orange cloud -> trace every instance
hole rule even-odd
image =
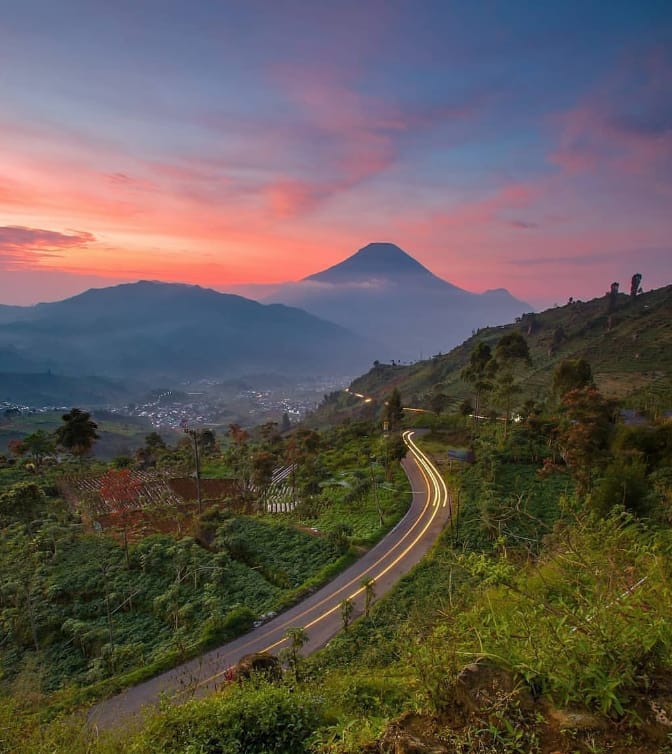
[[[39,267],[41,262],[46,258],[61,257],[66,249],[87,248],[90,243],[95,242],[95,238],[90,232],[72,231],[68,233],[61,233],[56,231],[18,226],[1,226],[0,231],[0,263],[6,269],[29,268]]]

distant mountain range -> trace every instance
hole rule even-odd
[[[364,338],[298,309],[282,305],[265,305],[240,297],[194,286],[143,281],[101,289],[93,289],[64,301],[27,307],[5,307],[0,313],[0,372],[27,373],[50,372],[68,376],[97,375],[119,379],[130,378],[172,384],[179,380],[206,377],[226,378],[259,372],[275,371],[286,375],[349,374],[370,363],[371,344]]]
[[[383,349],[374,356],[382,360],[416,360],[422,357],[449,350],[460,343],[481,327],[507,322],[531,309],[530,305],[516,299],[503,289],[491,290],[481,294],[468,292],[438,277],[397,246],[390,243],[371,243],[339,264],[294,283],[284,284],[265,300],[286,303],[336,323],[380,343]]]
[[[361,372],[375,360],[412,360],[454,347],[481,326],[508,321],[531,307],[502,290],[473,295],[439,278],[394,244],[373,243],[333,267],[277,289],[272,302],[263,303],[197,286],[144,281],[90,290],[66,300],[26,307],[0,305],[0,400],[27,400],[27,395],[68,399],[80,389],[83,396],[118,397],[129,383],[173,386],[180,381],[204,378],[227,379],[270,372],[292,378],[321,375],[342,376]]]

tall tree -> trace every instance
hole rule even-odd
[[[154,453],[158,451],[163,451],[167,449],[166,444],[161,435],[155,431],[151,431],[145,438],[145,448],[149,451]]]
[[[168,449],[165,442],[159,433],[153,431],[145,436],[145,442],[144,446],[138,449],[134,455],[140,469],[145,469],[156,466],[160,459],[167,455]]]
[[[473,349],[470,355],[469,363],[461,372],[461,378],[473,386],[474,394],[474,426],[478,421],[478,417],[482,410],[482,399],[484,394],[491,391],[493,387],[493,379],[497,370],[497,363],[491,352],[490,346],[480,341]]]
[[[137,506],[142,486],[141,481],[127,468],[116,469],[109,469],[101,479],[100,496],[111,506],[110,519],[122,530],[126,567],[130,568],[128,544],[128,529],[133,520],[134,510]]]
[[[615,409],[613,401],[605,399],[596,388],[589,386],[580,389],[572,390],[564,395],[561,406],[562,416],[558,433],[558,443],[561,454],[571,471],[575,481],[578,495],[584,495],[591,491],[593,480],[597,472],[609,458],[609,445],[613,430],[613,420]]]
[[[642,275],[639,273],[635,273],[632,277],[631,281],[630,296],[634,298],[640,293],[642,292],[641,285]]]
[[[283,649],[281,652],[294,676],[295,682],[300,682],[300,667],[302,659],[301,650],[309,640],[306,630],[302,627],[291,627],[285,631],[285,638],[289,641],[289,646]]]
[[[96,440],[100,438],[97,432],[98,425],[91,418],[90,413],[73,407],[70,412],[62,415],[63,424],[57,428],[55,434],[58,445],[79,459],[80,463],[85,455],[90,453]]]
[[[384,460],[385,468],[385,479],[389,482],[392,478],[392,474],[393,464],[397,463],[403,459],[407,454],[408,448],[401,435],[396,433],[391,435],[389,433],[385,433],[382,439],[381,456],[381,460]]]
[[[375,579],[369,576],[360,581],[360,586],[364,589],[365,599],[365,606],[364,611],[365,617],[369,617],[372,604],[375,597]]]
[[[200,440],[202,435],[202,431],[190,428],[183,422],[183,431],[191,438],[192,444],[195,473],[197,504],[198,514],[202,514],[202,496],[201,492],[200,461],[201,455]],[[212,439],[214,443],[214,435],[211,433]]]
[[[249,433],[237,423],[229,424],[228,434],[232,441],[226,453],[226,459],[231,469],[236,482],[238,498],[246,508],[250,502],[250,490],[252,470],[251,456],[249,446]]]
[[[273,474],[276,467],[276,456],[272,453],[264,449],[254,452],[251,457],[252,471],[251,479],[258,493],[259,501],[259,508],[263,510],[265,505],[266,497],[273,478]]]
[[[584,388],[593,384],[592,370],[590,364],[585,360],[581,358],[563,360],[556,368],[553,375],[553,380],[552,387],[553,393],[556,398],[562,399],[564,395],[573,390]]]
[[[260,428],[259,432],[263,443],[269,450],[278,446],[281,441],[281,437],[278,431],[278,423],[274,421],[266,421]]]
[[[395,386],[385,402],[383,413],[383,421],[386,422],[390,431],[394,431],[400,428],[404,415],[401,398],[399,391]]]
[[[451,400],[448,395],[440,391],[437,391],[431,395],[429,401],[431,409],[438,417],[445,410]]]
[[[343,625],[344,631],[348,632],[347,631],[349,626],[351,622],[354,609],[354,604],[351,598],[345,598],[340,604],[341,617]]]
[[[495,356],[498,366],[497,389],[504,405],[505,414],[504,429],[504,438],[507,438],[511,407],[511,399],[515,393],[521,390],[515,379],[514,373],[517,364],[524,363],[528,365],[531,363],[527,340],[517,331],[504,336],[499,340],[495,349]]]
[[[215,432],[212,430],[207,428],[199,431],[198,434],[198,441],[199,447],[205,457],[214,455],[220,451]]]
[[[523,362],[529,365],[530,361],[529,347],[525,337],[518,332],[512,332],[502,337],[498,342],[495,349],[495,357],[500,364],[510,364],[514,362]]]
[[[607,311],[610,315],[616,308],[618,299],[619,289],[619,282],[612,282],[610,289],[607,295]]]
[[[22,456],[29,455],[34,466],[34,471],[39,471],[45,458],[51,455],[55,452],[55,444],[52,436],[41,430],[37,431],[25,437],[17,443],[10,445],[10,449],[14,454]]]

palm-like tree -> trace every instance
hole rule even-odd
[[[354,604],[351,598],[346,598],[340,602],[340,607],[341,615],[344,631],[348,632],[347,631],[352,619],[352,615],[354,610]]]
[[[514,394],[520,391],[520,386],[515,382],[514,371],[517,363],[523,363],[529,366],[531,362],[528,344],[526,340],[520,333],[514,332],[502,337],[496,346],[495,355],[499,370],[497,382],[497,392],[504,405],[505,410],[504,427],[504,439],[506,440],[511,409],[511,401]]]
[[[285,637],[289,642],[289,646],[282,650],[281,655],[283,655],[287,664],[292,671],[296,682],[299,682],[300,678],[301,648],[308,642],[309,638],[307,632],[303,627],[291,627],[285,631]]]
[[[360,581],[360,586],[364,588],[365,602],[365,606],[364,611],[367,618],[369,617],[371,606],[375,597],[375,579],[372,577],[367,577]]]

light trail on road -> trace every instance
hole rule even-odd
[[[326,597],[318,603],[279,627],[274,627],[274,633],[280,628],[296,627],[299,619],[339,597],[356,582],[358,583],[369,575],[376,581],[380,579],[399,563],[416,545],[425,534],[433,522],[440,507],[446,507],[448,500],[448,491],[444,480],[438,470],[412,439],[414,430],[407,430],[401,436],[414,457],[423,476],[427,489],[427,499],[421,513],[406,534],[376,561],[339,589]],[[377,572],[376,568],[387,560],[392,552],[401,547],[423,521],[423,517],[429,508],[434,509],[422,528],[412,541],[393,559]],[[301,627],[308,630],[340,609],[341,600],[332,605]],[[271,653],[289,641],[285,636],[257,651]],[[207,686],[216,681],[227,673],[227,668],[199,682],[198,687]],[[366,590],[361,584],[356,590],[341,599],[353,600]]]
[[[405,430],[402,435],[409,451],[402,464],[411,484],[413,496],[410,509],[389,534],[355,563],[314,594],[257,629],[199,657],[136,686],[127,689],[117,696],[99,703],[90,711],[89,724],[101,728],[111,727],[137,715],[143,708],[155,706],[161,697],[166,695],[177,704],[190,696],[206,694],[217,687],[230,668],[245,655],[255,652],[276,652],[288,642],[286,630],[292,626],[311,630],[304,651],[310,653],[322,647],[343,628],[338,612],[342,601],[349,599],[360,615],[365,588],[361,583],[363,579],[373,578],[379,598],[386,592],[423,557],[436,540],[450,516],[449,493],[440,472],[414,441],[415,430]]]

